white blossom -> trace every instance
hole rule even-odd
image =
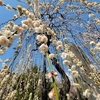
[[[43,35],[41,39],[41,42],[47,43],[48,41],[48,40],[47,36]]]
[[[95,14],[89,14],[90,19],[91,18],[95,17]]]
[[[51,90],[48,95],[50,99],[53,99],[55,95],[54,90]]]
[[[4,4],[2,0],[0,0],[0,6],[2,6]]]
[[[0,36],[0,45],[3,46],[8,46],[9,42],[9,40],[4,36]]]
[[[63,48],[63,46],[61,45],[59,45],[55,48],[58,50],[62,50]]]
[[[43,29],[40,27],[36,27],[35,30],[36,33],[43,33]]]
[[[49,59],[53,59],[54,58],[54,54],[49,54]]]
[[[95,45],[95,41],[90,41],[90,45],[94,46]]]
[[[65,61],[64,59],[63,64],[66,66],[70,65],[70,61],[66,60]]]
[[[71,71],[72,77],[74,78],[78,78],[79,74],[77,70],[73,70],[75,71]]]
[[[91,94],[89,89],[87,89],[83,92],[83,96],[87,97],[85,98],[90,98],[90,96]]]
[[[8,3],[6,6],[6,9],[11,10],[12,10],[12,8]]]
[[[39,48],[42,53],[44,53],[48,51],[48,46],[44,44],[42,44]]]

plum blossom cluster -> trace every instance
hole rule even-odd
[[[51,72],[49,73],[45,76],[49,79],[54,78],[56,76],[58,76],[57,72]],[[55,97],[55,92],[53,88],[48,94],[48,95],[50,99],[54,99]]]
[[[70,66],[68,70],[71,72],[71,76],[73,77],[74,82],[77,82],[72,85],[75,87],[77,88],[75,89],[81,89],[82,87],[82,90],[84,85],[80,84],[76,81],[74,80],[79,79],[80,76],[81,78],[80,74],[81,72],[83,76],[84,75],[88,77],[88,79],[95,79],[93,81],[95,82],[93,83],[99,86],[99,82],[96,80],[100,78],[96,76],[100,76],[99,75],[98,73],[95,66],[91,65],[90,64],[90,68],[92,72],[89,72],[89,76],[88,74],[85,73],[87,73],[84,67],[84,63],[80,60],[82,59],[79,59],[75,53],[76,52],[70,51],[72,50],[72,46],[67,44],[65,46],[65,51],[61,53],[61,56],[63,60],[64,58],[63,63],[65,66]],[[88,87],[87,88],[83,93],[83,96],[87,97],[85,98],[90,98],[91,95],[93,95],[91,91],[93,90],[89,89],[87,89],[91,87],[92,89],[92,86]],[[95,46],[95,42],[93,41],[92,41],[89,43],[93,46]],[[95,86],[95,88],[97,92],[97,88]],[[93,96],[97,98],[99,97],[97,96]]]
[[[22,24],[21,26],[17,25],[12,22],[11,22],[6,26],[3,28],[2,29],[0,33],[0,44],[1,46],[5,46],[10,47],[12,44],[15,38],[18,38],[20,36],[18,43],[19,44],[17,48],[17,49],[21,48],[22,45],[21,45],[23,41],[22,36],[24,34],[22,34],[25,30],[29,29],[30,31],[34,31],[34,29],[36,33],[41,33],[41,35],[37,35],[37,39],[40,43],[41,42],[40,50],[44,53],[48,51],[48,46],[46,44],[48,41],[48,40],[45,34],[42,34],[46,31],[47,31],[47,34],[50,35],[54,35],[55,33],[49,28],[46,29],[48,30],[45,30],[43,29],[47,27],[43,27],[45,26],[40,19],[34,17],[36,16],[31,12],[26,9],[21,7],[21,6],[18,5],[17,7],[18,15],[13,15],[16,16],[15,19],[21,16],[22,15],[26,17],[26,20],[22,20]],[[35,6],[35,11],[36,13],[38,9],[37,5],[38,7],[38,1],[36,0],[35,3],[37,6],[33,5]],[[6,7],[9,11],[10,10],[13,8],[9,5],[6,5]],[[44,44],[42,44],[43,42]],[[3,54],[2,52],[1,54]]]
[[[51,78],[54,76],[57,76],[58,75],[57,72],[51,72],[47,74],[46,77],[50,79]]]

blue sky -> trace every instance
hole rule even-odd
[[[11,11],[6,10],[6,8],[5,7],[1,7],[0,5],[0,24],[9,20],[9,19],[13,18],[13,15],[17,12]],[[9,48],[7,52],[2,56],[0,56],[1,59],[4,60],[13,56],[14,52],[13,47],[14,47],[18,44],[16,44],[16,40],[13,44],[13,46]],[[5,4],[10,4],[11,6],[16,8],[17,6],[18,5],[22,3],[20,3],[16,0],[3,0]],[[100,2],[99,0],[87,0],[90,1]],[[2,68],[0,63],[0,70]],[[0,29],[2,28],[1,26]],[[22,0],[24,1],[26,0]]]

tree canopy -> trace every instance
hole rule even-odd
[[[9,48],[13,47],[14,53],[13,57],[9,58],[8,57],[5,61],[1,61],[3,68],[0,72],[0,100],[48,100],[52,99],[53,100],[100,100],[100,57],[99,59],[100,53],[100,2],[94,2],[86,0],[16,0],[20,3],[17,7],[13,7],[9,4],[5,4],[4,0],[0,0],[0,6],[5,7],[9,12],[14,11],[17,13],[12,18],[5,22],[0,24],[1,29],[0,30],[0,56],[5,55],[5,54]],[[17,46],[14,45],[17,40]]]

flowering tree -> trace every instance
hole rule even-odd
[[[99,54],[100,50],[100,41],[99,43],[100,35],[100,21],[99,17],[100,11],[100,3],[96,2],[89,2],[85,0],[39,0],[18,0],[22,6],[18,5],[17,7],[11,7],[10,4],[6,4],[1,0],[0,1],[0,6],[4,6],[7,10],[11,11],[15,10],[14,11],[18,13],[11,19],[1,24],[0,25],[2,27],[0,31],[0,55],[3,55],[12,45],[15,39],[17,39],[18,46],[14,47],[15,52],[13,57],[4,61],[2,64],[3,68],[0,72],[0,100],[51,100],[49,99],[58,100],[100,100],[100,73],[99,75],[100,66],[99,68],[100,62]],[[19,20],[19,24],[15,24],[17,20]],[[26,9],[24,6],[22,5],[26,5]],[[35,68],[34,70],[31,68]],[[32,67],[37,66],[39,67]]]

